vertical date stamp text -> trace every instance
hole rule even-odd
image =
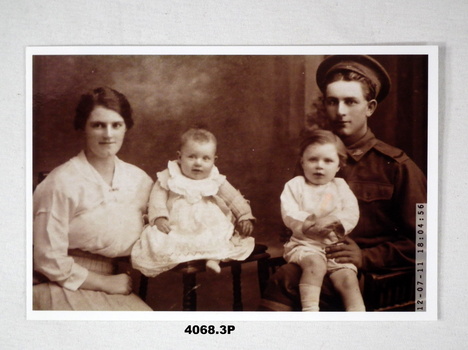
[[[416,206],[416,253],[415,294],[415,303],[416,301],[415,310],[417,312],[426,311],[426,262],[427,230],[426,219],[427,209],[426,211],[427,203],[418,203]]]

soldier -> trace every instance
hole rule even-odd
[[[427,186],[425,176],[417,166],[404,152],[377,139],[368,126],[367,120],[375,111],[378,104],[387,96],[391,84],[389,76],[384,67],[372,57],[360,55],[337,55],[326,58],[319,66],[316,76],[317,83],[323,94],[324,107],[334,132],[340,137],[347,148],[348,157],[347,164],[337,175],[344,178],[358,199],[360,215],[359,221],[355,229],[338,244],[331,245],[326,248],[327,259],[334,259],[339,263],[352,263],[361,271],[383,272],[415,265],[415,204],[426,202]],[[301,271],[298,265],[290,263],[282,266],[270,280],[260,307],[261,310],[285,311],[301,309],[298,288]],[[322,301],[328,298],[323,296],[332,292],[324,285],[322,291]],[[337,309],[336,305],[321,305],[321,309]],[[339,301],[339,295],[331,295],[331,300]]]

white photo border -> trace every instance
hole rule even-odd
[[[438,47],[433,45],[394,45],[360,46],[355,46],[61,46],[26,47],[26,204],[26,242],[27,246],[26,269],[26,312],[28,320],[87,320],[170,321],[269,321],[414,321],[437,320],[438,308],[438,264],[437,260],[438,254],[438,124],[439,81],[438,76],[439,61],[438,57],[439,53]],[[406,55],[428,55],[428,140],[427,153],[428,159],[427,178],[428,182],[427,205],[427,267],[426,312],[373,312],[357,313],[335,312],[313,313],[289,312],[183,312],[173,311],[136,312],[54,311],[42,311],[32,310],[32,221],[33,223],[31,185],[33,181],[32,176],[32,119],[33,115],[32,102],[33,95],[32,88],[32,63],[34,55],[323,55],[326,54]]]

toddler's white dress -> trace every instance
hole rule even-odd
[[[193,180],[183,175],[177,162],[170,161],[166,170],[157,174],[158,180],[155,186],[161,187],[153,189],[151,201],[160,198],[167,198],[166,204],[169,214],[169,222],[171,231],[167,234],[158,230],[156,226],[147,225],[144,229],[140,238],[134,246],[131,254],[133,266],[147,276],[153,277],[176,266],[180,263],[200,259],[227,260],[244,260],[250,255],[254,247],[254,241],[252,237],[242,238],[234,231],[233,216],[228,203],[226,203],[217,195],[221,185],[226,181],[225,176],[221,175],[215,166],[209,177],[202,180]],[[159,191],[167,192],[163,196],[153,194]]]

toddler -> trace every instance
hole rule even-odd
[[[219,260],[243,260],[250,255],[254,247],[254,239],[250,236],[253,230],[253,217],[249,203],[243,197],[219,172],[215,165],[217,145],[216,137],[204,128],[191,128],[182,135],[177,161],[168,161],[168,169],[157,173],[157,180],[151,192],[148,211],[149,221],[140,238],[134,246],[131,254],[133,266],[147,276],[153,277],[176,266],[180,263],[192,260],[205,259],[207,268],[220,273]]]
[[[302,272],[299,287],[303,311],[319,311],[319,298],[324,275],[329,272],[331,281],[342,297],[346,311],[366,311],[359,287],[357,276],[357,269],[353,264],[337,262],[333,259],[327,260],[324,249],[328,245],[337,243],[356,226],[359,216],[358,202],[356,198],[344,180],[335,176],[341,166],[345,165],[346,155],[346,148],[339,138],[330,131],[316,130],[309,135],[302,145],[300,153],[300,162],[304,176],[298,176],[287,182],[281,196],[281,210],[284,223],[292,232],[292,237],[284,246],[284,257],[286,261],[295,263],[301,266]]]

